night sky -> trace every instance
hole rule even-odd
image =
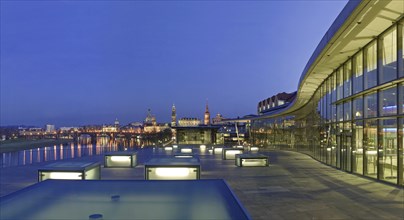
[[[112,124],[116,117],[123,124],[145,120],[149,107],[159,122],[170,122],[172,103],[177,107],[177,117],[196,117],[202,119],[207,99],[212,117],[219,113],[228,118],[254,114],[259,101],[280,92],[292,92],[296,90],[298,81],[306,64],[318,43],[348,1],[323,1],[31,1],[1,1],[0,100],[0,125],[37,125],[54,124],[58,127],[94,124]]]

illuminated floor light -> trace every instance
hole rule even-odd
[[[253,151],[259,151],[259,148],[257,147],[251,147],[250,150]]]
[[[50,179],[66,179],[77,180],[81,180],[82,178],[82,173],[74,172],[51,172],[49,176]]]
[[[261,154],[238,154],[237,156],[236,154],[235,164],[236,166],[243,167],[249,167],[247,166],[255,167],[259,167],[268,166],[269,164],[269,160],[268,156]]]
[[[192,153],[192,149],[188,148],[183,148],[182,150],[181,148],[181,153]]]
[[[111,161],[116,162],[129,162],[131,161],[131,157],[125,156],[112,156],[110,157]]]
[[[262,159],[242,159],[242,165],[245,166],[266,166],[266,161]]]
[[[166,151],[170,151],[174,149],[171,147],[166,147],[164,148]]]
[[[217,154],[221,154],[223,150],[223,148],[219,147],[215,148],[214,149],[214,153]]]
[[[180,158],[193,158],[193,156],[191,155],[176,155],[173,157]]]
[[[163,168],[156,168],[155,171],[157,176],[164,177],[184,177],[188,176],[190,172],[190,168],[181,168],[175,167],[177,168],[171,168],[165,167]]]
[[[243,154],[243,150],[241,149],[223,149],[223,154],[222,156],[224,160],[233,159],[235,159],[237,154]]]

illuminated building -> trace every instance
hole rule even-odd
[[[259,102],[257,112],[259,113],[257,114],[262,114],[272,110],[279,109],[283,107],[286,107],[289,103],[293,101],[296,95],[296,92],[291,93],[287,93],[283,92],[284,93],[278,93],[278,94],[266,99]]]
[[[148,110],[148,114],[144,122],[143,126],[144,133],[157,133],[169,128],[168,124],[157,124],[155,116],[151,114],[151,110],[149,108]]]
[[[177,121],[176,116],[176,109],[174,104],[173,103],[172,109],[171,122],[171,126],[176,126],[177,123],[175,122]]]
[[[208,103],[206,103],[206,106],[204,116],[204,125],[210,125],[210,113],[208,107]]]
[[[326,33],[309,60],[300,78],[296,97],[288,103],[283,103],[271,98],[258,103],[259,116],[251,119],[252,144],[259,146],[301,151],[309,154],[320,161],[341,170],[394,184],[403,185],[404,181],[403,155],[404,93],[404,55],[403,51],[404,39],[404,1],[349,1],[343,10]]]
[[[119,129],[120,124],[117,118],[114,122],[114,126],[118,129]]]
[[[212,119],[212,124],[218,124],[225,118],[220,114],[219,113],[215,116],[216,117]]]
[[[56,125],[52,125],[48,124],[46,126],[46,132],[52,132],[56,131],[55,126]]]
[[[181,118],[178,122],[178,126],[183,127],[195,126],[199,126],[201,123],[201,121],[199,119],[195,118]]]

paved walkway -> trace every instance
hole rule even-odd
[[[253,219],[368,219],[404,219],[404,192],[403,188],[392,186],[343,172],[327,166],[306,155],[294,152],[276,151],[262,152],[270,156],[270,167],[236,167],[233,160],[222,160],[221,155],[200,155],[202,170],[201,179],[222,178],[226,180]],[[0,197],[37,182],[37,169],[46,163],[33,165],[4,168],[0,168]],[[133,169],[127,168],[102,168],[102,179],[144,179],[143,162],[148,160],[150,156],[140,155],[140,165]],[[102,155],[90,157],[71,159],[81,161],[103,161]]]

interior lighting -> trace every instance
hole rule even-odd
[[[81,180],[82,178],[82,174],[77,172],[51,172],[49,176],[50,179],[66,179],[77,180]]]
[[[207,149],[206,148],[206,145],[200,145],[200,149],[203,150]]]
[[[155,171],[157,176],[164,177],[185,177],[189,175],[190,168],[182,168],[174,167],[176,168],[166,167],[163,168],[159,167],[161,168],[156,168],[156,170]]]
[[[170,151],[174,149],[171,147],[166,147],[164,148],[166,151]]]

